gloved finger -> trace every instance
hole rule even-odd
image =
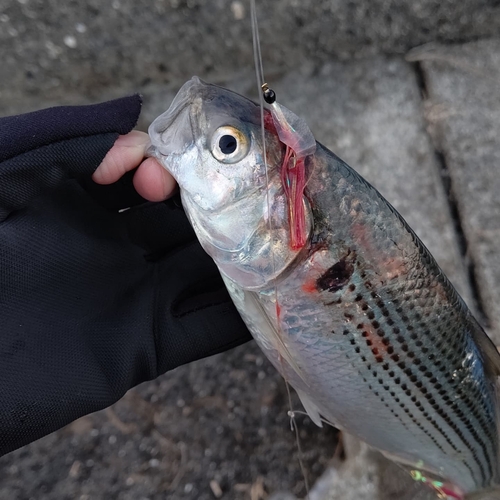
[[[136,206],[120,214],[121,218],[125,221],[130,241],[144,250],[144,258],[150,262],[155,262],[165,257],[175,249],[198,240],[182,208],[179,195],[160,203],[148,203]]]
[[[87,106],[54,108],[24,115],[0,119],[0,142],[3,146],[0,155],[0,196],[0,222],[12,211],[22,208],[31,200],[40,194],[56,187],[69,178],[81,179],[90,177],[113,145],[119,134],[125,134],[131,130],[137,121],[142,101],[138,95],[97,105]]]
[[[176,196],[162,203],[148,204],[135,207],[120,215],[127,223],[130,240],[145,249],[144,258],[155,266],[155,288],[154,321],[157,362],[156,375],[191,361],[227,350],[251,339],[250,335],[229,296],[216,265],[201,247],[187,218],[180,204],[179,196]]]
[[[165,258],[157,262],[158,270],[157,276],[158,284],[155,305],[155,339],[157,358],[157,375],[186,363],[222,352],[253,339],[232,302],[219,273],[214,263],[197,242],[192,242],[186,246],[177,248]]]
[[[88,137],[107,133],[126,134],[135,126],[141,109],[142,101],[141,97],[138,94],[97,104],[82,106],[63,106],[50,108],[25,114],[0,118],[0,143],[3,147],[0,151],[0,162],[30,151],[55,143],[78,137]]]

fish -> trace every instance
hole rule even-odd
[[[149,128],[151,144],[148,154],[155,157],[179,183],[183,207],[202,247],[214,260],[236,307],[262,351],[297,392],[307,413],[318,426],[326,422],[360,439],[408,469],[416,481],[425,482],[442,498],[500,497],[500,474],[498,384],[500,354],[419,238],[389,202],[357,172],[317,141],[300,161],[304,183],[292,203],[283,166],[289,161],[289,150],[272,119],[272,111],[236,93],[194,77],[181,87],[168,110],[153,121]],[[304,122],[283,107],[295,126]],[[288,166],[287,173],[297,167],[298,161]]]

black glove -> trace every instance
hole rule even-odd
[[[112,186],[97,186],[90,177],[119,135],[128,133],[136,123],[142,103],[138,95],[92,106],[54,108],[24,115],[0,119],[0,456],[61,427],[81,416],[112,404],[130,388],[185,363],[220,352],[249,340],[249,334],[231,302],[215,266],[199,245],[178,202],[146,203],[133,189],[130,174]],[[118,209],[131,206],[129,210],[119,213]]]

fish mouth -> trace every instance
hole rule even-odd
[[[153,121],[148,129],[148,133],[151,139],[151,146],[148,150],[148,154],[155,157],[177,155],[184,153],[188,146],[193,143],[195,136],[191,119],[191,107],[200,97],[203,93],[204,89],[209,86],[195,75],[181,87],[167,110]]]

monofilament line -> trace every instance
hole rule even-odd
[[[276,277],[276,263],[274,253],[274,233],[272,225],[271,208],[272,205],[270,197],[271,195],[269,170],[267,160],[267,152],[265,132],[264,98],[261,86],[265,83],[261,51],[255,0],[250,0],[251,6],[251,13],[252,35],[254,59],[260,108],[261,130],[261,135],[266,182],[266,195],[269,237],[270,252],[272,271],[272,275]],[[295,433],[299,465],[304,481],[306,492],[306,499],[309,499],[309,486],[305,469],[302,458],[302,451],[299,432],[295,418],[295,414],[292,408],[292,404],[290,388],[287,379],[284,377],[290,409],[288,413],[290,420],[292,429]],[[279,335],[281,329],[280,326],[277,283],[274,288],[275,303],[277,316],[276,327]]]

